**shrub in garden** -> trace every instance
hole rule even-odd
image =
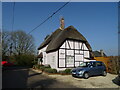
[[[18,55],[14,56],[16,63],[16,65],[21,66],[28,66],[32,67],[33,66],[34,56],[35,55],[22,54],[20,55]]]
[[[57,72],[60,74],[64,74],[64,71],[60,70],[62,71]]]
[[[71,74],[71,69],[64,69],[66,70],[60,71],[57,73],[64,74]]]
[[[57,73],[57,70],[55,69],[49,68],[45,68],[44,71],[50,73]]]
[[[52,69],[53,73],[57,73],[57,70],[56,69]]]
[[[52,67],[48,64],[44,65],[45,68],[50,68]]]
[[[36,68],[34,64],[33,67],[34,70]]]
[[[33,66],[34,69],[38,69],[38,64],[36,64],[34,65]]]
[[[64,72],[66,74],[71,74],[71,69],[65,69]]]
[[[41,69],[43,72],[45,68],[44,66],[40,66],[39,69]]]

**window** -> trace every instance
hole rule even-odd
[[[96,66],[102,66],[102,63],[100,62],[95,63],[98,65]]]
[[[96,67],[96,62],[93,62],[92,65],[94,67]]]
[[[74,56],[68,55],[67,54],[66,59],[67,64],[74,64]]]

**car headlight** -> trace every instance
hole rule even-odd
[[[82,74],[84,73],[84,71],[80,71],[77,73]]]

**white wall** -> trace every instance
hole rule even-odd
[[[46,50],[47,46],[39,50],[39,55],[42,51],[43,55],[43,64],[45,65],[46,64],[50,64],[51,68],[55,68],[56,69],[57,68],[58,58],[58,51],[47,53],[46,54]]]
[[[85,58],[89,58],[90,56],[89,51],[84,51],[84,56]]]
[[[58,51],[53,52],[47,53],[47,64],[50,64],[51,68],[55,68],[56,70],[57,66],[58,56]]]

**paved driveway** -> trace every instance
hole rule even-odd
[[[9,68],[3,71],[3,73],[2,77],[3,75],[2,79],[3,77],[2,84],[2,88],[77,88],[71,84],[66,83],[62,82],[60,82],[54,78],[52,78],[46,75],[32,71],[31,69],[23,67],[13,67]]]
[[[47,75],[39,73],[36,73],[30,70],[28,78],[28,82],[26,83],[28,83],[28,87],[33,88],[77,88],[71,84],[66,83],[62,82],[60,82],[57,80],[55,79],[57,78],[52,78]]]
[[[110,89],[108,88],[114,88],[115,90],[115,88],[120,90],[120,86],[114,82],[117,81],[118,81],[116,77],[118,76],[116,75],[115,75],[107,73],[107,76],[103,77],[105,76],[95,76],[88,78],[90,79],[78,78],[72,77],[72,75],[50,75],[44,74],[50,77],[51,78],[56,79],[56,81],[57,81],[69,84],[70,85],[72,85],[78,88],[84,88],[85,89],[90,88],[94,89],[92,88],[102,88],[102,89],[106,88]],[[34,71],[39,72],[37,70]]]
[[[116,88],[120,89],[120,87],[112,82],[112,80],[117,76],[115,75],[109,74],[105,77],[101,76],[94,77],[90,77],[89,79],[75,78],[70,75],[65,75],[67,76],[61,75],[49,75],[42,73],[40,73],[36,72],[29,68],[21,67],[12,67],[10,68],[9,68],[3,71],[3,75],[1,76],[3,76],[2,81],[3,88],[87,88],[85,89],[90,88]]]

